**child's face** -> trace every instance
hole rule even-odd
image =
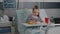
[[[39,11],[38,9],[34,9],[33,11],[33,15],[36,16],[38,15]]]

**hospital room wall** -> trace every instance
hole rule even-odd
[[[39,5],[40,4],[36,2],[40,2],[60,2],[60,0],[19,0],[19,9],[22,8],[26,9],[24,8],[30,8],[34,6],[35,5],[41,6]],[[53,16],[56,17],[60,17],[59,13],[60,15],[60,9],[59,8],[57,9],[52,8],[54,9],[44,9],[46,13],[48,16],[49,17]],[[21,4],[20,2],[27,2],[25,1],[30,2],[34,2],[36,3],[25,3]],[[17,2],[18,0],[15,1]],[[26,4],[26,5],[25,6],[25,4]],[[28,5],[27,6],[27,4],[28,4]]]
[[[27,8],[30,8],[33,7],[34,5],[37,5],[40,6],[39,3],[36,2],[43,2],[44,1],[44,2],[60,2],[60,0],[35,0],[35,1],[32,0],[29,0],[29,1],[28,0],[19,0],[19,8],[26,8],[27,7]],[[60,13],[60,9],[45,9],[46,13],[50,18],[51,16],[60,17],[59,13]],[[15,16],[15,10],[11,8],[10,9],[5,9],[5,14],[7,14],[8,16]],[[23,2],[26,2],[27,1],[27,2],[35,2],[35,3],[27,3],[28,4],[28,6],[24,5],[24,3],[23,4],[20,3],[21,2],[23,1]],[[0,2],[3,2],[2,0],[0,0]],[[16,3],[18,0],[16,0]],[[25,3],[26,4],[26,3]],[[23,6],[24,5],[24,6]],[[0,12],[1,12],[1,11]]]
[[[60,15],[60,9],[45,9],[46,12],[49,18],[53,16],[54,18],[58,17],[59,19]]]
[[[44,2],[42,1],[47,2],[60,2],[60,0],[19,0],[19,2]],[[18,0],[15,1],[17,2]]]
[[[5,13],[4,14],[10,17],[14,17],[16,15],[15,12],[16,10],[12,8],[7,9],[3,10],[5,11],[0,10],[0,16],[4,15],[3,14],[3,12]]]
[[[46,13],[48,16],[49,17],[53,16],[56,17],[60,17],[60,9],[45,9]],[[15,10],[9,9],[10,10],[5,10],[5,14],[7,14],[9,16],[15,16]],[[1,10],[0,13],[1,15]]]
[[[60,3],[60,0],[44,0],[44,2],[53,2],[51,3],[56,2],[54,3],[58,2],[55,6],[54,4],[55,7],[59,7],[57,8],[45,9],[46,12],[49,17],[53,16],[54,17],[60,17],[59,13],[60,15],[60,7],[58,6]],[[51,5],[53,8],[53,4]],[[45,6],[48,7],[48,5]],[[58,5],[57,5],[57,4],[58,4]]]
[[[42,5],[40,5],[40,2],[29,2],[27,3],[27,2],[21,2],[19,3],[19,9],[32,9],[34,5],[38,5],[40,7],[40,10],[44,9],[45,12],[46,12],[47,16],[50,18],[52,15],[53,17],[60,17],[59,13],[60,14],[60,7],[57,5],[57,7],[55,6],[55,7],[53,7],[54,5],[51,5],[52,4],[51,2],[47,4],[47,6],[45,6],[45,9],[43,7],[41,7]],[[48,4],[50,4],[52,7],[47,7],[48,6]],[[50,3],[51,3],[51,4]],[[54,4],[55,4],[55,3]]]
[[[16,9],[14,8],[10,8],[4,9],[4,11],[2,11],[3,8],[3,1],[5,0],[0,0],[0,15],[1,17],[2,13],[3,12],[7,15],[11,17],[11,16],[15,16],[15,13]]]
[[[16,15],[15,11],[17,10],[13,8],[7,8],[9,9],[5,9],[5,14],[9,16],[10,17],[14,17]]]

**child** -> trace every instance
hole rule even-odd
[[[40,17],[39,16],[39,9],[37,5],[35,6],[34,7],[32,11],[32,14],[28,16],[27,21],[26,20],[27,24],[29,21],[35,22],[42,21]]]

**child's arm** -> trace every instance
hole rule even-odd
[[[28,16],[26,20],[26,24],[27,23],[32,19],[31,16]]]

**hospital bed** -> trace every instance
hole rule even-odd
[[[38,27],[42,25],[40,25],[36,28],[34,27],[30,27],[29,24],[27,29],[26,24],[24,25],[20,23],[25,23],[27,16],[32,13],[32,11],[31,13],[32,9],[19,9],[21,10],[16,10],[16,17],[18,29],[19,34],[51,34],[49,33],[53,34],[51,32],[55,33],[54,32],[55,30],[59,33],[58,31],[59,31],[60,31],[59,28],[60,27],[55,27],[55,25],[60,25],[60,24],[54,24],[49,21],[49,23],[46,27],[46,25],[42,27],[44,28]],[[44,21],[44,18],[47,17],[48,17],[44,9],[40,9],[39,13],[40,11],[40,16],[43,21]],[[56,29],[57,29],[59,30],[57,31]],[[36,26],[36,25],[35,24],[35,26]],[[52,31],[52,30],[53,30],[54,31]]]
[[[19,34],[29,34],[27,33],[32,34],[45,34],[46,27],[44,26],[45,29],[40,29],[40,24],[36,29],[36,25],[33,29],[33,27],[28,27],[30,28],[26,29],[27,28],[20,23],[25,23],[26,20],[28,15],[30,15],[32,13],[32,9],[19,9],[21,10],[16,10],[16,17],[17,23],[16,21],[17,25]],[[44,9],[42,9],[38,12],[40,12],[40,16],[43,21],[44,21],[44,18],[48,16],[47,15]]]
[[[56,26],[51,28],[51,27],[46,31],[46,34],[60,34],[60,24],[53,24],[49,26],[54,26]]]

